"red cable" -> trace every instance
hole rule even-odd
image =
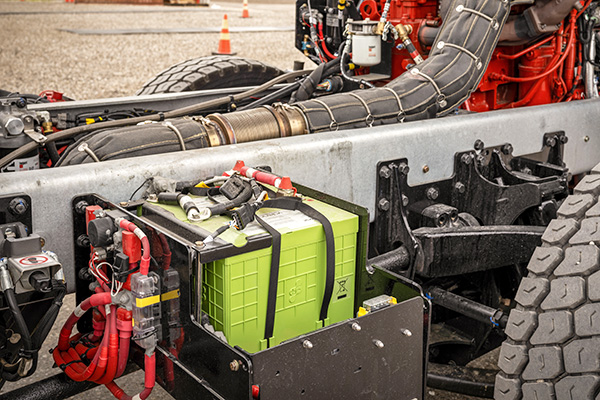
[[[490,74],[490,79],[495,80],[499,80],[507,82],[528,82],[540,79],[547,76],[553,72],[561,66],[564,61],[571,51],[572,44],[574,40],[574,34],[575,24],[574,11],[571,14],[571,21],[569,36],[569,40],[567,44],[565,52],[561,56],[559,60],[551,67],[542,73],[537,75],[526,77],[513,77],[502,74],[494,73]]]
[[[513,60],[518,58],[533,50],[550,41],[556,36],[552,35],[547,38],[541,41],[534,44],[528,48],[525,49],[520,52],[513,55],[508,55],[503,53],[499,53],[498,52],[497,57],[502,59]]]
[[[322,48],[326,55],[332,59],[334,59],[336,58],[329,50],[325,42],[323,32],[323,24],[321,23],[318,24],[319,38],[322,43]]]

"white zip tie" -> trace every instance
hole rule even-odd
[[[489,21],[493,29],[496,30],[499,28],[499,24],[497,20],[496,19],[478,11],[470,8],[468,8],[463,5],[460,5],[456,7],[456,11],[460,13],[461,12],[465,11],[473,14],[485,19]]]
[[[347,93],[360,101],[366,110],[368,114],[365,118],[365,122],[368,127],[372,127],[374,122],[374,117],[373,117],[369,108],[367,104],[364,100],[354,93],[350,92],[351,93]]]
[[[413,67],[410,71],[412,75],[418,75],[426,79],[433,85],[435,90],[438,94],[438,96],[436,100],[439,105],[443,108],[447,105],[446,97],[445,96],[441,91],[438,86],[433,79],[429,76],[419,71],[417,67]]]
[[[445,47],[455,48],[456,49],[465,53],[471,57],[474,61],[477,69],[480,70],[483,66],[480,58],[478,57],[473,53],[467,49],[458,45],[450,43],[446,43],[442,41],[439,41],[436,47],[441,50]]]
[[[404,110],[399,96],[395,91],[388,87],[384,87],[383,89],[388,91],[394,95],[397,101],[399,109],[399,112],[397,116],[397,120],[401,123],[405,122],[406,114]]]
[[[339,129],[339,125],[334,116],[331,110],[327,104],[322,101],[317,99],[312,99],[316,102],[324,107],[330,116],[331,122],[329,127],[331,131],[332,130],[336,131]]]

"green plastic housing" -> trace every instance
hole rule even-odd
[[[282,234],[280,262],[273,336],[268,341],[264,338],[271,257],[271,247],[233,256],[203,265],[203,276],[202,311],[208,315],[215,329],[223,332],[231,346],[239,346],[251,354],[276,345],[284,341],[334,323],[353,317],[357,247],[358,216],[323,202],[305,197],[304,202],[322,213],[331,223],[335,239],[335,282],[327,319],[323,322],[319,318],[325,288],[326,272],[326,241],[322,225],[297,211],[264,208],[256,212]],[[267,233],[255,224],[243,231],[228,230],[218,238],[242,248],[248,236]],[[211,233],[231,219],[223,215],[196,224]],[[183,213],[163,205],[179,218],[185,220]]]

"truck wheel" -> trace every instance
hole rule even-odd
[[[600,164],[576,186],[573,196],[569,196],[558,210],[558,218],[551,222],[542,237],[542,246],[536,249],[528,265],[528,276],[522,280],[515,298],[517,305],[510,313],[506,329],[507,338],[501,348],[498,363],[501,371],[497,376],[495,386],[495,400],[538,399],[569,400],[584,399],[595,400],[600,390],[600,250],[597,246],[600,242]]]
[[[135,94],[144,95],[162,93],[173,93],[198,90],[260,85],[283,73],[280,69],[268,65],[254,60],[230,56],[208,56],[189,60],[176,64],[165,70],[149,81]]]

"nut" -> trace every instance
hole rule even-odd
[[[351,326],[353,330],[358,332],[361,331],[362,328],[361,327],[357,322],[354,322]]]
[[[308,340],[304,340],[303,342],[303,346],[305,349],[309,349],[309,350],[313,348],[313,346],[312,342]]]
[[[428,165],[424,165],[422,168],[423,173],[427,173],[431,170],[430,169]]]
[[[390,204],[388,200],[384,198],[383,198],[379,200],[378,206],[379,210],[384,211],[388,211],[390,208]]]
[[[392,173],[392,171],[387,166],[383,166],[380,170],[379,172],[379,176],[382,178],[388,179],[391,177]]]

